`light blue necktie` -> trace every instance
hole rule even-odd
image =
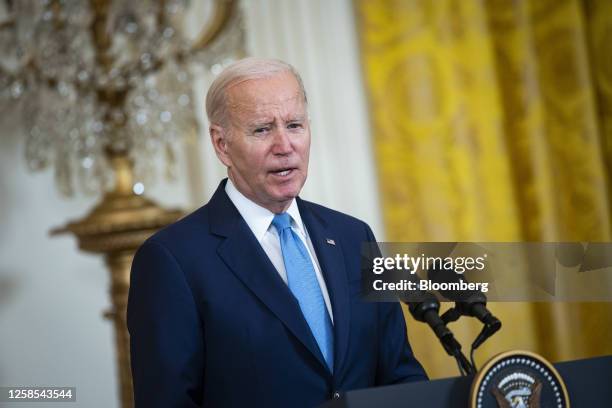
[[[330,370],[333,372],[333,332],[332,325],[310,256],[304,244],[297,234],[291,228],[291,220],[288,213],[275,214],[272,223],[278,232],[286,271],[289,288],[298,301],[303,314]]]

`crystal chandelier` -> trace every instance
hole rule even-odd
[[[16,110],[26,136],[25,160],[30,169],[37,170],[53,167],[58,188],[64,195],[72,195],[75,191],[96,192],[107,190],[112,183],[113,173],[109,167],[109,154],[121,154],[128,157],[133,164],[134,181],[146,184],[153,180],[158,169],[156,157],[165,156],[166,174],[173,173],[178,142],[187,135],[193,135],[196,122],[192,89],[194,67],[218,70],[218,64],[225,64],[243,53],[243,27],[234,1],[209,1],[208,9],[213,15],[211,26],[198,39],[190,41],[182,29],[191,5],[187,0],[4,0],[4,17],[0,23],[0,111]],[[223,31],[218,28],[219,24],[225,24]]]

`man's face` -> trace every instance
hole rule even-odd
[[[227,90],[228,112],[227,124],[222,128],[212,125],[211,134],[217,155],[228,168],[229,177],[240,192],[256,203],[276,213],[285,211],[293,198],[298,195],[307,177],[310,143],[310,132],[306,106],[298,82],[290,72],[283,72],[268,78],[254,79],[238,83]]]

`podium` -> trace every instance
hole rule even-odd
[[[339,398],[323,404],[319,408],[397,408],[420,407],[436,408],[451,407],[468,407],[470,390],[474,376],[468,376],[371,388],[346,392]],[[612,355],[594,358],[558,363],[554,365],[566,384],[569,396],[571,407],[612,407]]]

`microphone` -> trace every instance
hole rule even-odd
[[[461,351],[461,344],[455,338],[452,332],[447,328],[446,324],[439,315],[440,304],[437,298],[429,292],[419,291],[419,301],[415,302],[405,302],[408,306],[410,312],[415,320],[427,323],[440,341],[448,355],[453,356],[456,360],[460,371],[462,375],[468,374],[472,374],[476,371]]]
[[[442,343],[445,349],[449,355],[453,355],[452,350],[448,349],[452,343],[452,339],[454,339],[452,332],[447,328],[445,322],[440,318],[439,314],[440,304],[437,298],[432,294],[428,292],[422,292],[421,296],[422,300],[418,302],[407,302],[408,307],[411,314],[415,320],[422,322],[427,323]]]
[[[500,320],[495,317],[486,307],[486,296],[480,292],[471,293],[464,301],[455,301],[455,308],[460,315],[475,317],[483,323],[484,327],[472,344],[472,348],[476,349],[501,328],[502,325]]]
[[[472,344],[472,348],[476,349],[501,328],[501,321],[494,316],[486,307],[487,302],[487,298],[481,291],[473,290],[453,291],[455,290],[439,290],[439,293],[447,299],[455,302],[455,307],[448,310],[441,318],[446,324],[456,320],[462,315],[466,316],[475,317],[483,323],[484,327]],[[467,280],[453,270],[445,269],[441,270],[437,269],[430,269],[427,274],[430,279],[439,283],[454,283],[459,284],[463,282],[467,283]]]

